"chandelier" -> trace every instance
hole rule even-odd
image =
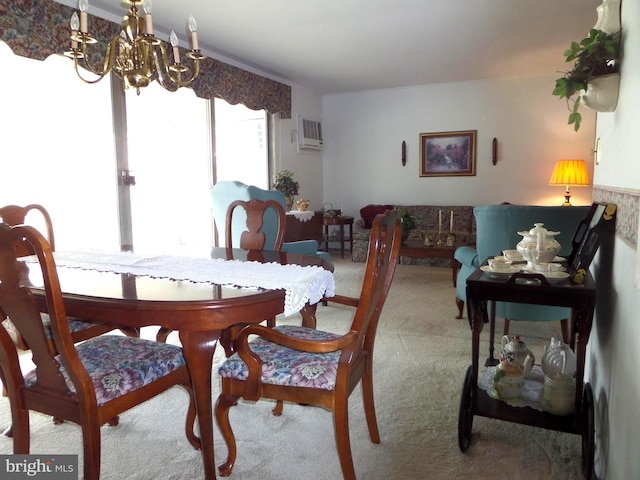
[[[173,64],[170,61],[164,43],[154,36],[151,10],[152,6],[151,0],[124,0],[124,3],[130,6],[122,24],[122,31],[107,44],[101,69],[97,69],[91,63],[87,51],[89,46],[98,42],[88,31],[88,0],[79,0],[78,7],[80,11],[80,17],[75,11],[71,18],[71,49],[64,54],[73,59],[76,73],[86,83],[96,83],[112,70],[122,80],[124,89],[134,87],[139,95],[141,89],[157,79],[161,86],[170,91],[175,91],[179,88],[190,85],[199,74],[200,60],[205,58],[198,48],[197,29],[195,18],[191,14],[188,19],[188,26],[191,33],[192,50],[185,55],[191,60],[191,69],[181,63],[177,34],[172,30],[169,39],[172,49]],[[79,64],[97,77],[91,79],[85,78],[79,68]],[[140,4],[144,12],[144,17],[137,15]]]

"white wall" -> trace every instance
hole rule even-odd
[[[551,95],[557,75],[525,79],[477,81],[327,95],[322,98],[325,135],[324,166],[324,201],[343,205],[346,212],[357,216],[360,208],[369,203],[474,205],[504,202],[547,205],[562,204],[564,188],[547,186],[556,160],[566,158],[581,158],[587,161],[591,173],[595,114],[585,108],[582,128],[576,133],[567,125],[568,111],[565,102]],[[465,177],[419,177],[419,133],[456,131],[477,129],[477,175]],[[591,188],[573,188],[572,204],[591,204]],[[491,163],[491,146],[493,137],[498,138],[499,156],[496,167]],[[401,167],[401,142],[407,141],[407,165]]]
[[[322,163],[323,159],[321,152],[303,151],[298,152],[296,132],[297,128],[297,114],[312,120],[322,121],[322,97],[310,90],[294,85],[292,85],[292,118],[275,121],[275,132],[274,136],[276,157],[275,162],[274,174],[282,170],[289,170],[293,172],[296,180],[300,183],[299,195],[311,201],[309,209],[318,210],[322,209],[323,201],[323,193],[322,189],[323,179]]]
[[[597,406],[597,452],[596,471],[601,479],[640,479],[640,460],[637,451],[640,440],[640,422],[637,411],[640,400],[640,290],[633,285],[637,279],[638,249],[616,237],[612,269],[604,258],[593,269],[600,281],[596,321],[590,338],[588,371],[589,379],[593,387]],[[620,189],[640,196],[640,164],[638,157],[638,126],[640,122],[640,96],[636,93],[640,75],[640,0],[623,0],[622,7],[623,54],[619,102],[615,112],[598,114],[596,135],[601,138],[600,162],[595,169],[595,183],[605,188]],[[622,212],[626,218],[638,219],[638,212]],[[630,205],[618,205],[623,210]]]

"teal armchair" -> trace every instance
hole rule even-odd
[[[210,187],[210,194],[216,228],[220,239],[225,239],[225,225],[227,210],[230,204],[236,200],[248,201],[254,199],[265,201],[274,200],[280,203],[286,209],[286,200],[284,194],[275,190],[264,190],[252,185],[248,185],[237,181],[221,181]],[[280,251],[316,255],[330,262],[331,258],[328,252],[319,251],[319,243],[315,240],[304,240],[293,242],[285,242]],[[275,209],[270,208],[265,213],[263,231],[266,237],[265,249],[272,249],[276,241],[278,218]],[[233,215],[232,233],[233,245],[240,245],[240,234],[246,230],[246,213],[241,209]]]
[[[505,249],[515,249],[515,245],[523,238],[516,232],[533,229],[534,223],[544,223],[546,229],[561,232],[555,238],[561,245],[560,256],[569,257],[572,247],[572,240],[580,222],[587,216],[590,206],[575,206],[571,207],[557,206],[534,206],[504,204],[502,205],[474,206],[477,234],[475,248],[466,246],[457,249],[453,257],[461,264],[457,279],[456,294],[456,302],[459,312],[458,318],[462,318],[463,310],[466,299],[466,278],[490,257],[498,255]],[[544,321],[565,320],[571,317],[569,308],[514,303],[496,302],[494,316],[505,319],[505,334],[508,334],[509,321]],[[564,324],[563,329],[563,337],[567,332]]]

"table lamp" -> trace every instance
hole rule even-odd
[[[548,185],[555,186],[565,186],[566,188],[564,196],[565,200],[562,206],[571,206],[570,199],[570,186],[588,186],[589,184],[588,174],[584,160],[572,159],[567,159],[563,160],[558,160],[556,164]]]

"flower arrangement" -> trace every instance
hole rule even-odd
[[[293,179],[293,172],[288,170],[284,170],[277,173],[275,177],[275,181],[273,187],[274,189],[283,193],[286,197],[290,197],[298,195],[299,183]]]

